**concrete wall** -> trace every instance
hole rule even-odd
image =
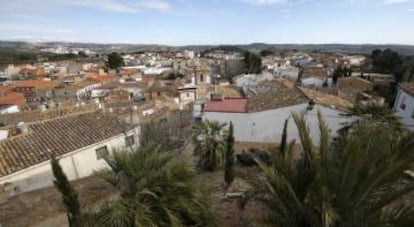
[[[106,145],[110,155],[115,148],[121,148],[125,146],[125,136],[122,134],[106,140],[58,157],[60,161],[59,162],[62,168],[69,180],[73,180],[86,177],[92,174],[96,171],[108,167],[104,159],[98,159],[95,150]],[[10,196],[25,192],[54,185],[53,184],[53,179],[54,179],[51,168],[50,162],[49,160],[30,167],[4,177],[0,178],[0,185],[4,185],[6,183],[11,184],[5,192]],[[138,145],[138,137],[139,129],[137,128],[127,133],[127,135],[134,135],[135,145]]]
[[[195,90],[191,91],[191,90],[189,91],[181,91],[179,95],[180,103],[183,103],[181,104],[186,105],[190,103],[195,101],[196,99],[196,92]]]
[[[414,131],[414,120],[413,116],[414,110],[414,97],[409,94],[406,92],[400,89],[398,89],[398,91],[396,99],[393,110],[395,111],[397,116],[401,117],[401,121],[410,131]],[[403,103],[405,104],[405,109],[401,108]]]
[[[341,128],[343,122],[351,121],[351,119],[340,116],[341,111],[334,109],[318,105],[311,111],[306,112],[307,104],[301,104],[293,106],[271,110],[252,113],[229,113],[207,112],[203,114],[202,119],[215,120],[222,122],[228,122],[232,121],[235,130],[234,134],[236,141],[247,142],[280,142],[284,123],[285,120],[290,117],[292,112],[299,113],[306,113],[306,118],[311,131],[312,137],[316,143],[319,139],[319,133],[317,115],[317,110],[320,110],[331,131],[331,137],[335,134],[337,130]],[[295,139],[299,142],[299,137],[298,132],[292,118],[290,118],[288,126],[288,141]]]

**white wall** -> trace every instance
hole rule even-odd
[[[293,112],[300,113],[306,112],[307,104],[300,104],[298,105],[260,112],[250,113],[229,113],[207,112],[203,114],[202,119],[215,120],[222,122],[232,122],[234,126],[234,134],[236,141],[247,142],[280,142],[284,123],[286,119],[290,117]],[[315,143],[319,140],[319,133],[317,115],[317,110],[319,109],[324,117],[331,131],[332,136],[342,127],[343,122],[351,121],[351,119],[340,116],[341,111],[334,109],[318,105],[316,105],[314,109],[306,113],[306,117]],[[296,139],[299,143],[299,137],[298,132],[292,118],[290,118],[288,126],[288,140]]]
[[[412,116],[414,112],[414,97],[408,93],[400,89],[398,89],[397,97],[393,108],[396,113],[396,115],[400,117],[402,122],[410,131],[414,131],[414,119]],[[403,103],[405,104],[405,109],[401,108]]]
[[[0,110],[0,114],[8,114],[20,112],[19,107],[16,105],[11,105],[11,106],[1,109]]]
[[[184,104],[182,105],[187,105],[187,104],[195,101],[196,97],[196,91],[181,91],[180,93],[179,100],[180,98],[180,103]]]
[[[98,160],[96,154],[95,150],[106,145],[110,154],[111,154],[114,148],[121,148],[125,146],[125,136],[122,134],[106,140],[58,157],[60,161],[59,162],[62,168],[69,180],[73,180],[86,177],[92,174],[96,171],[108,167],[106,163],[103,159]],[[53,185],[53,179],[54,179],[51,168],[50,162],[49,160],[39,164],[0,178],[0,186],[7,182],[12,183],[12,187],[17,189],[12,191],[9,195],[13,195]],[[135,145],[139,143],[138,138],[139,128],[137,128],[128,132],[127,135],[134,135],[135,141]]]

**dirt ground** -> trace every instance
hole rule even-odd
[[[51,187],[21,194],[10,198],[5,202],[0,204],[0,224],[4,227],[42,226],[66,226],[66,218],[64,208],[61,201],[61,196],[57,190],[53,187]],[[80,202],[82,206],[93,204],[116,193],[113,187],[97,177],[91,177],[73,182],[73,184],[78,192]]]

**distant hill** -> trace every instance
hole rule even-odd
[[[258,52],[265,49],[275,51],[293,50],[304,51],[332,52],[337,53],[344,53],[367,54],[371,53],[374,49],[392,49],[403,55],[407,55],[414,56],[414,46],[408,45],[396,45],[392,44],[388,45],[364,44],[283,44],[277,44],[257,43],[238,45],[199,45],[177,46],[155,45],[125,44],[109,44],[87,43],[54,42],[37,43],[5,41],[0,41],[0,54],[6,52],[14,51],[19,52],[29,52],[34,53],[38,52],[43,48],[60,46],[74,48],[88,48],[94,51],[104,53],[114,51],[128,53],[142,51],[176,51],[186,49],[194,50],[198,52],[202,52],[210,49],[214,50],[218,49],[225,50],[239,51],[246,50]]]

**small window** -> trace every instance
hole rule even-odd
[[[109,153],[108,152],[107,146],[102,146],[104,147],[101,147],[97,149],[96,150],[96,155],[98,160],[102,159],[108,156]]]
[[[130,146],[134,145],[135,141],[134,140],[134,136],[132,135],[130,136],[125,137],[125,144],[126,146]]]
[[[186,97],[190,97],[190,94],[188,93],[186,93]]]
[[[405,96],[403,96],[402,99],[400,106],[401,109],[404,110],[406,109],[405,98]]]

